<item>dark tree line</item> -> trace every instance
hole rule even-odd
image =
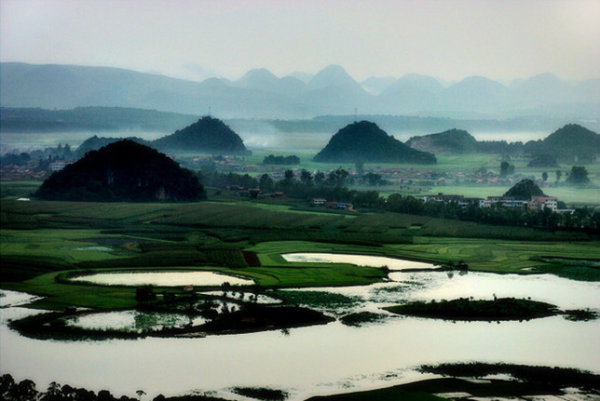
[[[558,214],[547,208],[543,210],[531,210],[526,207],[520,208],[511,208],[495,205],[482,209],[475,203],[463,207],[455,202],[426,202],[420,198],[395,194],[383,198],[376,190],[362,191],[347,188],[350,177],[347,171],[339,169],[328,173],[318,172],[313,174],[303,169],[298,176],[291,170],[287,170],[281,180],[275,181],[267,173],[257,178],[248,175],[213,173],[203,177],[205,184],[215,186],[238,185],[248,188],[259,188],[264,193],[279,191],[285,192],[288,197],[307,201],[316,197],[326,198],[327,200],[352,203],[355,208],[363,208],[375,211],[385,211],[419,215],[497,225],[528,227],[551,230],[583,231],[596,234],[600,233],[600,212],[589,208],[576,208],[573,214]]]
[[[0,400],[9,401],[138,401],[146,393],[140,389],[136,393],[139,398],[132,398],[124,395],[120,397],[113,396],[108,390],[101,390],[96,393],[93,391],[82,388],[78,388],[67,385],[61,385],[55,382],[51,382],[45,391],[40,391],[36,389],[36,385],[32,380],[26,379],[20,382],[16,382],[10,374],[5,374],[0,377]],[[172,397],[166,397],[162,395],[157,395],[152,401],[224,401],[221,399],[199,395],[188,395]]]
[[[271,154],[271,155],[266,156],[263,160],[263,164],[286,165],[295,165],[300,164],[300,159],[299,157],[294,155],[288,156],[275,156]]]

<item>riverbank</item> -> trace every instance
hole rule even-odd
[[[374,390],[308,398],[308,401],[357,401],[376,400],[380,401],[405,400],[439,400],[443,399],[464,400],[474,399],[489,400],[504,398],[538,397],[543,398],[565,397],[569,399],[589,399],[596,396],[600,390],[600,375],[575,369],[506,364],[469,363],[467,364],[443,364],[434,366],[428,365],[420,367],[421,372],[439,374],[448,377],[417,381],[396,386]]]

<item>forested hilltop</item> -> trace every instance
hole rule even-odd
[[[168,151],[192,151],[225,153],[232,154],[248,154],[249,152],[243,143],[242,139],[228,126],[220,120],[209,116],[205,116],[196,122],[174,133],[151,142],[152,146],[158,149]]]
[[[355,162],[359,160],[365,162],[414,163],[423,164],[436,164],[436,157],[432,154],[415,150],[404,144],[382,130],[374,123],[367,121],[361,121],[348,125],[340,130],[331,138],[329,142],[313,159],[319,162]]]
[[[478,142],[471,134],[464,130],[456,129],[452,129],[442,132],[428,135],[411,137],[406,143],[409,147],[419,150],[439,154],[447,153],[451,154],[474,153],[478,151]]]
[[[38,198],[52,200],[100,201],[189,201],[203,199],[205,195],[203,187],[192,172],[181,167],[165,155],[153,149],[129,140],[122,140],[106,146],[97,151],[89,151],[84,158],[51,175],[34,195]]]
[[[505,141],[477,141],[468,131],[453,129],[434,134],[412,137],[405,143],[413,148],[438,154],[486,153],[507,154],[521,153],[533,157],[536,163],[552,166],[558,161],[569,162],[583,162],[595,160],[600,152],[600,135],[578,124],[567,124],[541,140],[534,141],[509,143]]]

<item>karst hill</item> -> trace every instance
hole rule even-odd
[[[51,175],[42,185],[35,194],[36,198],[52,200],[92,201],[191,201],[203,199],[205,195],[203,187],[192,172],[182,168],[174,161],[165,155],[149,147],[130,140],[123,140],[109,144],[98,150],[90,151],[80,160]]]
[[[374,123],[367,121],[360,121],[348,125],[340,130],[331,138],[329,142],[313,159],[318,162],[354,162],[358,161],[367,162],[433,164],[437,162],[433,154],[413,149],[399,141],[381,129]]]

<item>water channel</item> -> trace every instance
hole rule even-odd
[[[521,322],[457,322],[387,315],[383,321],[356,327],[346,326],[337,321],[327,325],[293,329],[288,332],[272,331],[237,335],[209,336],[205,338],[148,338],[137,340],[112,340],[89,342],[44,341],[25,338],[7,327],[7,320],[35,312],[19,307],[18,303],[27,301],[23,294],[5,292],[0,318],[0,371],[10,373],[18,380],[31,377],[43,389],[52,381],[96,390],[107,389],[114,394],[133,394],[140,388],[150,395],[162,394],[169,395],[183,394],[194,390],[222,392],[233,386],[265,386],[289,391],[292,400],[301,400],[313,395],[382,387],[423,378],[413,370],[421,364],[476,361],[571,367],[600,372],[600,320],[572,322],[558,316]],[[580,282],[547,275],[499,275],[469,272],[465,273],[431,272],[399,272],[390,274],[391,281],[368,286],[306,290],[335,292],[361,299],[353,310],[370,310],[385,314],[380,307],[409,300],[453,298],[463,296],[491,299],[493,295],[526,297],[555,304],[561,308],[583,308],[600,309],[600,283]]]

